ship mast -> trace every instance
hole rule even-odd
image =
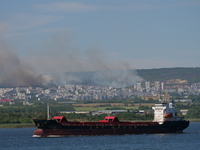
[[[47,120],[51,119],[50,118],[50,112],[49,103],[47,103]]]

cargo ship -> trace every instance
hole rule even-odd
[[[168,103],[164,102],[156,104],[153,108],[154,112],[154,117],[153,121],[149,122],[144,122],[124,121],[120,121],[117,116],[107,116],[102,120],[95,122],[80,122],[68,121],[65,116],[56,116],[52,119],[34,119],[35,126],[39,128],[33,132],[33,137],[58,137],[73,136],[96,135],[114,135],[137,134],[145,134],[168,133],[180,133],[189,126],[189,121],[185,120],[178,116],[175,110],[174,104],[173,100]]]

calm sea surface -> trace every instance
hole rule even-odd
[[[122,149],[131,150],[189,150],[195,150],[200,149],[200,123],[190,123],[190,125],[183,133],[173,134],[152,134],[130,135],[108,136],[86,136],[74,137],[52,138],[32,138],[33,131],[37,128],[16,128],[0,129],[0,150],[40,150],[38,149],[47,150],[124,150]]]

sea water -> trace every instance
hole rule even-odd
[[[200,123],[190,123],[190,126],[186,129],[185,129],[183,133],[169,134],[152,134],[130,135],[123,135],[101,136],[83,136],[69,137],[47,138],[36,138],[32,137],[33,133],[36,128],[0,128],[0,150],[195,150],[200,149]]]

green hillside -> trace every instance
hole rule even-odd
[[[152,81],[150,82],[159,81],[163,81],[161,82],[172,79],[176,79],[187,80],[188,82],[188,84],[197,83],[195,82],[200,82],[200,68],[198,67],[194,68],[169,68],[151,69],[138,69],[137,72],[139,76],[140,76],[147,81]]]

